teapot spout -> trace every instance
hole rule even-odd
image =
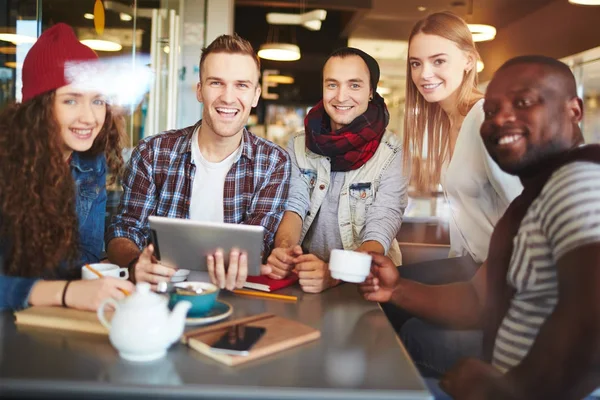
[[[173,310],[169,318],[169,328],[171,331],[170,339],[171,337],[171,344],[180,339],[185,327],[185,322],[188,310],[191,308],[192,304],[188,301],[178,301]]]

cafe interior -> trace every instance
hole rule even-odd
[[[524,54],[541,54],[562,60],[573,70],[585,109],[581,128],[587,143],[600,143],[600,1],[552,0],[0,0],[0,109],[21,100],[21,66],[27,51],[43,31],[60,21],[72,26],[80,40],[95,50],[101,59],[118,60],[119,69],[152,71],[148,78],[131,83],[142,87],[122,89],[139,92],[127,107],[125,159],[140,140],[170,129],[188,127],[201,118],[202,106],[195,98],[200,50],[218,36],[235,32],[250,41],[261,59],[261,97],[246,125],[251,132],[284,147],[292,134],[304,128],[304,116],[322,97],[321,73],[324,62],[333,50],[346,46],[356,47],[375,57],[382,70],[377,92],[383,96],[390,113],[389,128],[401,137],[403,133],[408,36],[414,23],[430,13],[447,10],[459,15],[468,23],[482,59],[478,66],[480,87],[483,91],[497,68],[508,58]],[[240,318],[267,313],[300,321],[320,331],[320,337],[303,345],[239,366],[226,366],[180,344],[159,362],[134,364],[118,358],[105,336],[25,330],[23,334],[5,325],[0,341],[0,398],[4,387],[10,395],[86,398],[248,398],[265,399],[340,398],[406,399],[431,397],[380,308],[357,299],[350,284],[316,296],[303,296],[297,303],[238,297],[225,297]],[[397,237],[405,264],[446,258],[449,250],[448,220],[452,217],[442,190],[422,192],[409,186],[409,202]],[[109,187],[106,223],[116,211],[122,190],[117,181]],[[98,2],[102,8],[103,28],[98,30]]]

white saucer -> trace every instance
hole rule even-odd
[[[214,306],[206,315],[202,317],[192,318],[186,318],[186,326],[195,326],[208,324],[216,322],[224,319],[230,316],[233,311],[233,307],[228,303],[224,301],[217,300]]]
[[[180,269],[175,272],[175,274],[171,277],[170,281],[173,282],[181,282],[185,281],[190,273],[190,270],[184,269]]]

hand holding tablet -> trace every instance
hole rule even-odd
[[[264,229],[262,226],[202,222],[184,219],[149,216],[152,239],[154,243],[154,254],[164,266],[172,268],[182,268],[193,270],[208,271],[212,282],[221,288],[232,290],[236,287],[242,287],[248,275],[261,275],[262,271],[261,264]],[[265,272],[269,272],[271,268],[264,267]]]
[[[216,253],[207,255],[207,265],[210,278],[213,283],[222,289],[232,290],[236,288],[241,288],[245,283],[248,271],[248,258],[247,253],[234,247],[229,254],[229,262],[226,268],[224,261],[224,254],[222,249],[217,249]]]

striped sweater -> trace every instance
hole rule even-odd
[[[506,278],[508,286],[515,291],[508,310],[501,323],[495,341],[493,356],[493,362],[501,371],[506,371],[518,365],[530,350],[542,325],[552,312],[558,301],[557,261],[565,254],[587,244],[600,242],[600,164],[588,162],[573,162],[556,170],[548,180],[537,198],[532,202],[525,215],[513,240],[513,250]]]

